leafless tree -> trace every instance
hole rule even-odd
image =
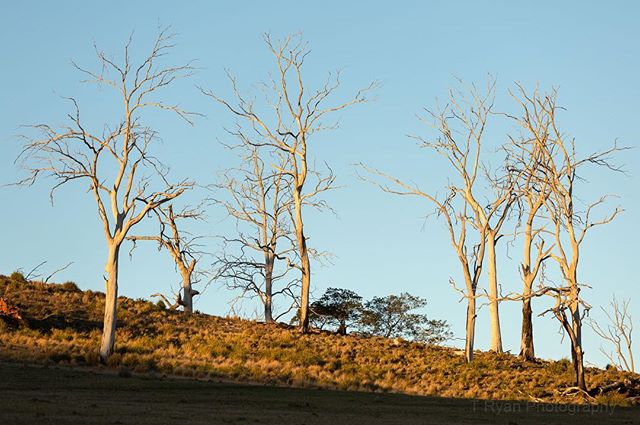
[[[169,308],[174,309],[182,306],[185,313],[190,315],[193,311],[193,297],[199,294],[198,290],[193,289],[193,285],[199,283],[205,275],[204,271],[197,269],[198,264],[202,258],[203,254],[198,243],[200,237],[191,235],[182,229],[178,223],[183,220],[197,220],[202,219],[203,213],[201,209],[187,207],[178,213],[174,212],[172,203],[165,206],[160,206],[153,211],[158,219],[160,229],[158,235],[134,235],[126,238],[135,244],[139,241],[152,241],[157,243],[159,250],[165,249],[170,254],[181,277],[181,288],[175,296],[175,302],[171,302],[163,295],[159,293],[151,295],[162,298]]]
[[[474,244],[468,237],[468,228],[473,226],[468,213],[468,204],[449,187],[447,196],[441,197],[422,191],[417,185],[406,183],[379,170],[367,166],[363,164],[359,164],[361,168],[371,174],[389,181],[394,186],[384,183],[376,183],[382,190],[388,193],[405,196],[416,196],[426,199],[436,207],[435,213],[438,217],[442,217],[446,222],[451,244],[460,262],[465,283],[465,289],[462,291],[458,289],[453,278],[449,279],[452,286],[459,291],[467,302],[465,350],[465,357],[468,362],[473,361],[477,308],[477,291],[485,257],[486,239],[482,238]],[[362,178],[369,180],[366,176]]]
[[[601,338],[612,346],[613,351],[608,351],[601,347],[600,350],[616,368],[630,372],[635,372],[635,368],[634,355],[632,347],[633,320],[629,310],[630,299],[623,299],[620,303],[614,295],[610,302],[610,310],[600,307],[609,321],[604,328],[598,324],[598,322],[591,318],[589,324],[593,331]]]
[[[180,195],[193,185],[187,181],[172,184],[167,181],[167,168],[149,151],[157,135],[155,130],[142,122],[146,111],[153,109],[169,110],[190,123],[191,114],[176,106],[154,98],[165,87],[182,78],[190,76],[194,70],[191,64],[176,66],[165,66],[160,63],[173,47],[173,36],[166,30],[161,29],[148,56],[140,62],[133,63],[130,53],[132,38],[124,45],[124,53],[121,61],[114,60],[96,47],[99,71],[91,71],[74,64],[76,69],[87,76],[87,80],[114,90],[120,95],[121,115],[115,123],[105,123],[103,128],[92,132],[82,119],[79,103],[73,98],[68,99],[72,105],[72,110],[67,116],[69,123],[59,129],[44,123],[30,127],[41,133],[40,137],[25,137],[25,148],[18,159],[31,174],[20,183],[32,184],[41,176],[48,176],[56,180],[51,192],[52,201],[56,190],[65,184],[77,181],[88,183],[89,192],[93,195],[102,224],[108,250],[105,272],[106,296],[103,333],[100,350],[101,359],[105,360],[112,352],[115,340],[119,255],[122,244],[131,229],[151,212]]]
[[[530,361],[535,359],[532,312],[531,302],[533,297],[541,295],[532,288],[536,280],[541,274],[545,261],[549,259],[554,246],[545,247],[546,241],[545,237],[546,221],[544,217],[544,205],[550,195],[550,185],[545,177],[546,169],[546,155],[544,147],[549,144],[551,122],[548,115],[541,110],[533,99],[540,98],[537,88],[532,98],[528,97],[522,85],[517,85],[517,90],[511,93],[522,109],[522,115],[512,116],[522,131],[519,137],[510,137],[511,142],[506,148],[508,153],[507,164],[507,171],[518,176],[515,188],[517,195],[518,225],[523,241],[523,254],[520,270],[523,282],[523,292],[519,298],[522,302],[522,319],[520,357]]]
[[[323,122],[332,114],[355,104],[366,102],[366,94],[374,87],[375,83],[357,92],[352,99],[326,106],[340,85],[340,73],[330,74],[325,83],[316,90],[309,89],[303,77],[303,69],[309,50],[306,44],[299,35],[290,36],[276,42],[268,34],[263,37],[276,62],[276,75],[264,86],[268,110],[262,111],[257,108],[253,99],[245,98],[238,89],[235,78],[229,75],[235,95],[235,101],[226,100],[210,91],[204,93],[224,106],[247,126],[238,126],[237,133],[242,139],[255,146],[282,152],[289,158],[287,168],[274,168],[291,179],[293,202],[293,222],[300,262],[301,279],[300,316],[300,328],[303,333],[309,330],[309,301],[311,277],[310,254],[304,227],[303,210],[305,205],[323,206],[322,202],[317,200],[319,195],[333,187],[335,178],[330,169],[325,174],[311,173],[310,154],[313,136],[324,130],[335,128],[335,125],[327,125]],[[313,183],[312,177],[317,177]]]
[[[297,267],[296,248],[293,235],[290,229],[290,211],[292,204],[290,177],[265,165],[265,161],[261,158],[259,149],[251,144],[243,143],[232,148],[242,149],[242,164],[239,168],[226,170],[216,187],[225,191],[228,195],[228,200],[220,201],[229,215],[236,220],[238,233],[233,237],[223,237],[225,248],[216,261],[216,278],[225,281],[228,288],[240,292],[237,301],[257,297],[263,305],[264,321],[271,322],[290,312],[298,305],[296,292],[299,285],[299,279],[291,279],[288,272]],[[276,163],[278,169],[288,168],[289,157],[278,152],[266,157]],[[287,308],[274,316],[274,298],[284,297],[289,300]],[[277,268],[277,262],[285,263],[284,267]]]
[[[619,148],[616,144],[611,148],[582,157],[578,155],[574,140],[569,138],[559,130],[556,113],[561,109],[557,104],[557,94],[555,90],[546,95],[535,92],[530,97],[522,92],[523,104],[540,116],[547,124],[547,136],[542,143],[537,144],[542,154],[540,160],[543,171],[538,174],[539,184],[547,185],[550,195],[544,199],[544,209],[549,222],[549,231],[554,242],[553,250],[549,254],[559,266],[563,281],[561,285],[543,287],[539,292],[553,297],[555,305],[541,314],[551,312],[560,323],[570,340],[576,387],[586,390],[582,341],[582,327],[584,318],[591,306],[581,297],[581,290],[586,286],[578,276],[579,266],[582,244],[589,230],[611,222],[623,210],[617,206],[613,212],[597,219],[593,218],[596,208],[601,207],[609,197],[604,195],[594,202],[586,204],[584,210],[580,210],[579,201],[576,194],[577,184],[581,179],[579,173],[587,165],[596,165],[610,170],[621,171],[611,163],[611,155],[624,148]]]
[[[393,186],[378,184],[384,191],[395,194],[419,196],[431,202],[436,208],[436,214],[444,218],[447,224],[452,245],[461,264],[465,282],[465,289],[458,289],[452,278],[451,283],[467,300],[466,359],[472,361],[475,330],[476,305],[478,286],[484,262],[488,263],[489,288],[488,293],[491,322],[491,350],[502,351],[499,315],[499,302],[496,253],[496,245],[501,236],[501,229],[516,199],[514,189],[516,179],[508,173],[499,178],[489,178],[489,184],[492,188],[489,200],[482,200],[479,180],[490,175],[489,169],[481,163],[483,138],[488,119],[492,112],[496,81],[490,79],[484,92],[471,85],[469,95],[459,90],[450,90],[447,107],[434,112],[428,111],[428,117],[438,134],[435,140],[427,140],[421,137],[415,137],[422,147],[430,149],[443,156],[459,180],[448,183],[446,196],[433,195],[422,190],[416,184],[409,184],[377,170],[362,165],[366,170],[391,182]],[[469,230],[477,233],[474,241],[470,243]]]

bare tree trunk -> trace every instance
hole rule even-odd
[[[587,390],[584,372],[584,360],[583,355],[584,355],[581,344],[580,339],[576,334],[571,338],[571,345],[572,365],[574,370],[575,378],[575,385],[579,388],[585,391]],[[575,324],[570,325],[574,330],[578,328]]]
[[[301,191],[302,187],[296,180],[296,186],[294,190],[295,224],[294,222],[300,258],[301,274],[301,289],[300,312],[300,329],[302,333],[307,333],[309,329],[309,314],[310,280],[310,264],[309,255],[304,234],[302,214],[302,198]],[[306,163],[303,162],[303,173],[306,177]]]
[[[112,241],[108,254],[108,258],[105,267],[105,271],[107,275],[105,297],[105,306],[103,324],[103,331],[100,349],[100,358],[104,363],[112,352],[114,347],[116,327],[116,320],[118,289],[118,265],[120,244]]]
[[[531,300],[530,296],[531,292],[531,287],[525,289],[525,291],[522,308],[522,317],[521,340],[521,347],[519,355],[521,358],[527,361],[531,361],[535,360],[535,356],[533,334],[532,313]]]
[[[272,305],[273,289],[273,279],[274,257],[270,254],[266,254],[265,271],[265,282],[264,305],[264,320],[267,324],[273,322],[273,309]]]
[[[574,305],[571,306],[572,324],[571,324],[574,335],[574,339],[572,341],[572,357],[574,369],[576,376],[576,386],[583,390],[587,391],[584,372],[584,364],[581,333],[582,329],[582,319],[577,300]]]
[[[555,313],[569,337],[571,345],[572,364],[575,375],[575,385],[582,390],[587,390],[584,372],[584,355],[582,347],[582,319],[579,307],[579,288],[574,287],[573,291],[571,295],[573,299],[568,307],[571,315],[571,323],[567,318],[564,310],[556,309]]]
[[[491,231],[487,236],[488,271],[489,285],[489,306],[491,325],[491,337],[490,350],[501,353],[503,351],[502,346],[499,310],[497,274],[496,253],[496,247],[495,234]]]
[[[191,272],[185,268],[181,271],[182,277],[183,299],[182,297],[183,310],[185,314],[191,314],[193,311],[193,291],[191,281]]]
[[[465,357],[467,362],[471,362],[473,360],[473,356],[475,333],[476,309],[476,301],[474,297],[468,298],[467,314],[466,329],[465,352]]]
[[[306,241],[301,230],[298,239],[300,246],[300,250],[302,274],[301,284],[302,288],[301,293],[301,304],[300,309],[301,313],[300,318],[300,328],[303,333],[307,333],[309,329],[309,319],[310,275],[311,271],[308,251],[306,245]]]
[[[521,333],[521,344],[519,357],[526,361],[531,361],[535,360],[535,355],[533,335],[532,308],[531,306],[533,285],[539,270],[546,256],[544,249],[544,240],[540,243],[538,255],[533,265],[531,255],[531,249],[533,241],[533,221],[541,203],[536,208],[531,210],[526,225],[524,235],[524,250],[523,261],[521,265],[521,270],[523,278],[522,322]]]
[[[581,345],[578,345],[572,348],[572,355],[574,371],[576,378],[576,386],[582,390],[587,391],[587,388],[585,378],[584,366],[583,353]]]
[[[533,336],[532,311],[530,298],[523,300],[522,313],[521,343],[521,347],[519,355],[523,360],[531,361],[535,359],[535,354]]]

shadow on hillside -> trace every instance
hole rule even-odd
[[[112,374],[105,371],[26,366],[13,363],[0,364],[0,424],[76,425],[130,424],[143,425],[174,424],[184,425],[236,424],[379,425],[443,425],[464,424],[537,425],[541,424],[584,425],[640,425],[637,409],[600,405],[552,404],[505,400],[478,400],[322,390],[285,388],[166,378],[162,379],[149,375]],[[188,406],[188,415],[183,414]]]
[[[54,329],[66,329],[70,328],[79,332],[89,332],[93,330],[98,330],[102,328],[102,323],[84,318],[74,317],[70,317],[59,314],[52,314],[42,318],[24,317],[25,322],[29,328],[38,330],[42,332],[50,333]]]

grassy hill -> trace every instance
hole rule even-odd
[[[21,321],[0,320],[0,361],[52,365],[105,367],[118,370],[121,375],[137,374],[173,375],[220,381],[255,383],[284,386],[375,392],[394,392],[419,395],[461,398],[558,402],[583,402],[583,397],[562,395],[572,381],[571,367],[568,360],[528,363],[508,354],[478,353],[474,362],[468,365],[455,349],[397,340],[343,336],[322,332],[303,335],[283,324],[264,324],[197,313],[187,317],[179,312],[166,310],[148,301],[119,297],[119,317],[115,352],[106,366],[99,365],[97,352],[101,331],[104,297],[103,293],[78,290],[74,284],[47,284],[0,276],[0,296],[19,311]],[[617,371],[587,368],[587,383],[591,388],[640,376]],[[639,402],[614,392],[594,397],[596,402],[626,405]]]

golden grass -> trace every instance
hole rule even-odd
[[[283,324],[265,324],[196,313],[188,317],[179,312],[165,310],[147,301],[119,297],[118,327],[115,352],[106,365],[125,373],[163,373],[197,378],[229,380],[301,387],[401,393],[482,399],[540,399],[550,402],[575,402],[580,400],[563,398],[558,390],[570,386],[572,379],[571,364],[567,360],[529,363],[507,354],[478,353],[474,362],[468,365],[455,349],[375,337],[341,336],[325,332],[303,335]],[[55,363],[98,366],[97,348],[99,343],[104,295],[98,292],[80,291],[70,284],[60,285],[20,281],[0,275],[0,296],[19,309],[24,321],[19,326],[0,325],[0,359],[31,363]],[[587,368],[588,386],[602,385],[632,376],[624,372]],[[623,403],[614,397],[608,397],[603,403]]]

